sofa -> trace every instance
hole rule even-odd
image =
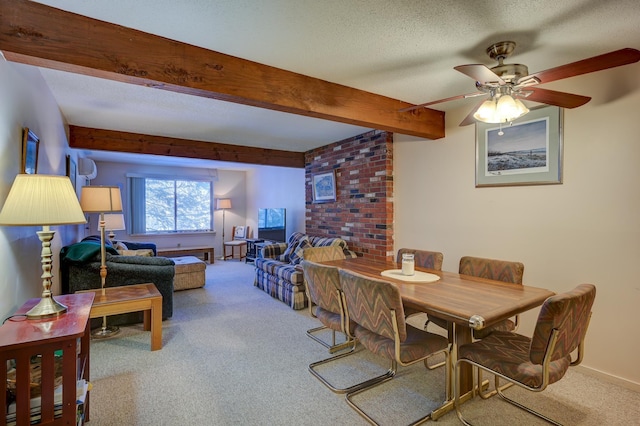
[[[343,258],[357,257],[356,253],[348,249],[346,241],[338,237],[311,236],[296,231],[291,235],[286,243],[275,243],[264,245],[255,260],[255,274],[254,285],[275,298],[285,303],[295,310],[304,309],[308,303],[306,294],[302,267],[300,263],[304,258],[305,250],[323,247],[340,247],[339,252]],[[316,252],[314,256],[323,257]],[[332,260],[328,257],[323,260]]]
[[[107,270],[106,287],[122,286],[152,282],[163,296],[162,309],[162,320],[169,318],[173,315],[173,291],[175,268],[174,261],[168,258],[149,256],[131,256],[121,255],[110,245],[105,245]],[[60,255],[60,272],[62,293],[67,294],[82,290],[95,289],[101,288],[100,268],[101,264],[99,241],[86,240],[62,248]],[[108,322],[111,326],[143,322],[143,312],[137,312],[110,316]],[[99,325],[102,321],[91,321]]]

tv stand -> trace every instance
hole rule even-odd
[[[247,244],[247,250],[245,258],[245,263],[254,262],[258,255],[258,251],[261,243],[265,243],[263,239],[254,239],[248,238],[244,240],[246,240]]]

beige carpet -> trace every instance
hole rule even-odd
[[[308,364],[328,356],[326,349],[305,336],[305,331],[319,324],[305,311],[295,311],[253,286],[253,265],[234,261],[218,261],[207,267],[207,283],[204,288],[175,292],[173,318],[163,322],[163,350],[150,352],[150,336],[140,325],[127,327],[115,338],[91,342],[91,425],[361,425],[368,424],[344,402],[344,396],[332,393],[307,371]],[[640,424],[640,394],[571,370],[562,381],[537,394],[513,388],[506,392],[566,425],[617,425]],[[444,397],[442,368],[429,372],[421,364],[400,369],[396,378],[364,395],[358,401],[384,425],[404,425],[438,405]],[[478,398],[463,405],[463,412],[475,425],[534,425],[546,423],[496,398],[485,401]],[[339,386],[361,381],[367,374],[378,374],[388,367],[388,362],[361,351],[321,370]],[[437,421],[438,425],[460,425],[453,411]]]

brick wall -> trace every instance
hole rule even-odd
[[[350,249],[356,251],[359,256],[381,260],[393,260],[393,156],[392,133],[373,131],[312,150],[305,153],[306,211],[306,233],[311,235],[336,236],[343,238],[348,242]],[[336,202],[313,203],[311,180],[313,174],[326,172],[332,170],[336,171]]]

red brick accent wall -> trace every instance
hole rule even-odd
[[[368,133],[305,152],[306,186],[306,233],[313,235],[340,237],[347,241],[350,249],[367,258],[382,260],[393,260],[393,134],[379,131],[373,131]],[[313,174],[327,172],[335,169],[337,198],[335,202],[313,203],[311,180]]]

